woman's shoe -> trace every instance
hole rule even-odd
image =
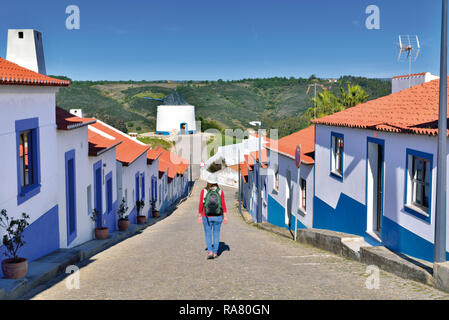
[[[218,257],[218,254],[216,253],[214,253],[213,256],[214,259]]]
[[[214,254],[211,252],[209,252],[207,256],[207,259],[214,259]]]

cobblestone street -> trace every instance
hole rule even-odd
[[[228,225],[223,225],[221,238],[223,251],[217,260],[206,260],[205,244],[202,225],[197,223],[197,212],[199,193],[204,184],[198,181],[191,197],[186,201],[169,217],[146,229],[141,233],[118,244],[94,256],[81,266],[79,290],[67,290],[63,276],[25,298],[44,299],[244,299],[434,299],[449,298],[447,294],[425,285],[404,279],[381,271],[380,276],[380,289],[368,290],[365,285],[367,266],[309,246],[303,245],[248,225],[239,217],[234,205],[234,190],[225,188],[229,217]]]

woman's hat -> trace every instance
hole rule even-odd
[[[216,184],[218,183],[217,178],[215,174],[210,174],[207,179],[207,183],[212,184]]]

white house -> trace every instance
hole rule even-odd
[[[374,244],[381,244],[395,251],[431,261],[433,257],[435,210],[438,119],[439,80],[434,80],[389,95],[314,121],[316,125],[314,211],[313,227],[321,229],[329,229],[364,236],[366,240]]]
[[[438,79],[439,79],[439,77],[435,75],[433,75],[429,72],[422,72],[424,73],[419,73],[408,75],[397,76],[392,78],[392,93],[395,93],[405,89],[431,81]]]
[[[115,172],[110,172],[109,176],[97,178],[100,179],[112,179],[111,185],[117,185],[117,192],[113,195],[117,200],[113,201],[113,205],[110,209],[100,208],[106,211],[106,222],[106,226],[116,226],[117,215],[111,213],[115,212],[123,198],[128,208],[127,214],[131,223],[137,223],[137,215],[147,215],[150,205],[149,196],[146,192],[147,180],[146,182],[147,162],[147,152],[150,147],[113,127],[101,121],[97,120],[97,122],[91,125],[92,129],[96,130],[104,135],[116,139],[121,142],[116,149],[116,161]],[[137,201],[144,201],[145,205],[139,214],[137,211]],[[98,162],[96,166],[105,165]],[[117,227],[113,227],[113,230]],[[98,170],[99,168],[93,169]]]
[[[313,225],[313,201],[314,179],[314,154],[315,144],[314,140],[315,132],[314,126],[309,127],[282,138],[275,143],[271,143],[267,146],[269,163],[266,185],[264,185],[264,192],[268,207],[267,211],[268,213],[267,221],[274,225],[291,229],[295,227],[294,217],[298,217],[297,228],[311,228]],[[296,149],[300,145],[300,163],[299,168],[296,163]]]
[[[67,86],[69,82],[50,78],[26,69],[4,59],[0,58],[0,109],[2,115],[0,119],[0,145],[2,149],[0,172],[2,179],[0,186],[0,210],[5,208],[10,216],[17,218],[24,212],[30,215],[30,225],[25,231],[25,238],[26,244],[19,253],[32,261],[61,247],[59,231],[62,223],[59,219],[60,211],[59,192],[61,187],[59,183],[58,140],[55,105],[55,96],[60,86]]]

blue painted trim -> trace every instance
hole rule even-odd
[[[159,135],[170,135],[170,132],[162,131],[156,131],[156,134]]]
[[[142,180],[141,185],[142,183],[141,192],[141,197],[144,202],[145,198],[145,172],[142,177]]]
[[[102,216],[103,214],[103,204],[102,183],[102,160],[100,160],[94,164],[93,167],[94,193],[94,207],[101,215]],[[100,222],[97,222],[97,227],[101,227],[102,225],[102,218],[101,216]],[[100,170],[100,174],[99,179],[101,181],[98,181],[97,170]]]
[[[44,213],[26,228],[23,233],[25,245],[19,249],[18,255],[27,259],[31,262],[59,249],[60,248],[59,225],[59,209],[58,205],[56,205]],[[0,260],[7,258],[4,254],[5,250],[4,246],[0,246]]]
[[[336,132],[331,131],[330,146],[330,176],[342,182],[343,182],[344,172],[344,148],[345,144],[344,139],[344,135]],[[342,155],[342,174],[341,176],[333,172],[332,167],[333,156],[332,158],[333,151],[332,144],[333,137],[335,137],[342,138],[343,142]]]
[[[39,122],[39,118],[28,118],[30,119],[17,120],[15,121],[16,141],[16,152],[17,174],[17,205],[20,205],[36,195],[40,193],[41,185],[40,162],[40,143]],[[31,130],[32,140],[31,138],[32,147],[31,152],[32,152],[33,178],[34,184],[23,188],[21,186],[20,156],[20,132],[24,131],[26,130]]]
[[[404,187],[405,185],[404,194],[404,211],[430,224],[431,222],[432,188],[433,161],[433,154],[423,152],[407,148],[406,151],[406,158],[405,175],[405,180]],[[429,184],[429,198],[428,217],[414,210],[407,205],[408,174],[409,170],[409,155],[415,156],[426,159],[430,160]]]
[[[113,202],[114,204],[113,197],[113,183],[112,179],[113,179],[112,175],[112,171],[108,173],[105,178],[106,184],[105,183],[106,201],[106,212],[107,214],[111,214],[114,210],[113,209]]]
[[[135,195],[136,198],[135,199],[136,202],[140,200],[140,188],[139,186],[140,174],[138,171],[135,175],[135,186],[136,190]]]
[[[383,150],[382,161],[383,170],[382,171],[382,188],[383,186],[382,194],[383,196],[381,200],[381,236],[380,234],[382,240],[382,230],[384,215],[384,208],[385,186],[385,140],[371,137],[367,137],[366,150],[366,160],[365,158],[366,164],[365,191],[366,216],[368,219],[368,204],[367,200],[368,194],[368,180],[369,148],[369,143],[373,143],[382,146]],[[367,234],[368,237],[376,242],[378,241]]]
[[[65,173],[66,195],[66,216],[67,238],[67,246],[76,238],[77,234],[77,212],[76,203],[77,199],[76,194],[76,154],[74,149],[66,152],[65,155]],[[69,166],[70,161],[72,161],[72,167]]]

